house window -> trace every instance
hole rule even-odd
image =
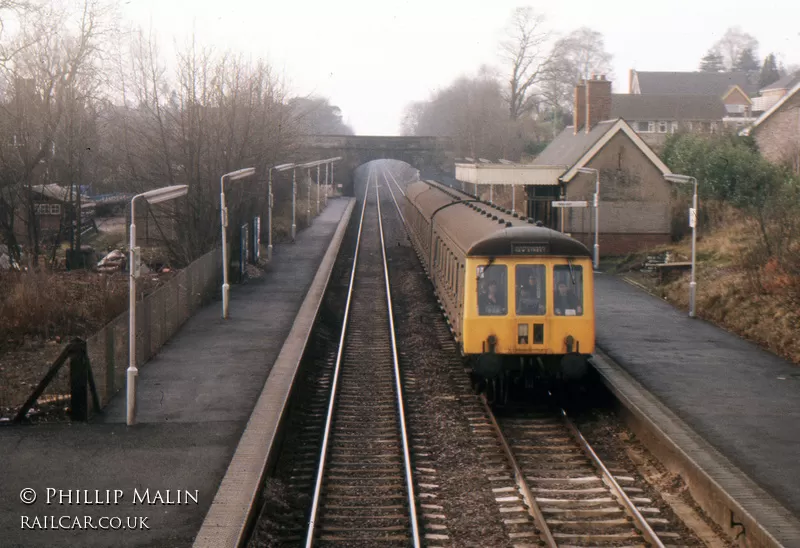
[[[666,121],[660,121],[658,124],[658,132],[661,133],[666,133],[668,124]]]
[[[671,121],[671,128],[670,133],[675,133],[678,131],[679,125],[677,121],[673,121],[672,123]]]
[[[636,128],[638,132],[648,132],[649,130],[649,123],[646,121],[640,121],[636,123]]]
[[[35,211],[36,215],[61,215],[61,204],[39,203],[35,205]]]
[[[649,121],[651,122],[647,122],[648,126],[647,132],[654,133],[656,130],[656,123],[653,121]]]

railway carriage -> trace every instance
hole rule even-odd
[[[469,358],[475,378],[504,393],[511,382],[546,380],[562,384],[583,380],[588,368],[587,359],[594,352],[595,336],[594,298],[591,254],[583,244],[559,232],[541,226],[454,189],[431,181],[419,181],[407,185],[403,207],[413,243],[425,266],[452,332],[463,354]]]

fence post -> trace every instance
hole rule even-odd
[[[88,420],[88,360],[85,359],[86,353],[85,343],[79,344],[83,341],[75,340],[75,346],[69,357],[70,361],[70,393],[71,397],[70,410],[70,416],[72,420],[79,421],[84,421]]]
[[[105,329],[105,360],[106,368],[105,391],[105,396],[104,400],[108,402],[115,392],[115,343],[116,325],[113,323]]]

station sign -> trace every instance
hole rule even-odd
[[[588,201],[552,201],[551,203],[552,207],[561,208],[581,208],[588,207]]]
[[[694,228],[696,227],[697,223],[697,210],[694,208],[690,208],[689,211],[689,227]]]

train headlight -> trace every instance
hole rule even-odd
[[[528,324],[524,323],[520,323],[522,324],[518,324],[518,344],[528,344],[529,328]]]

